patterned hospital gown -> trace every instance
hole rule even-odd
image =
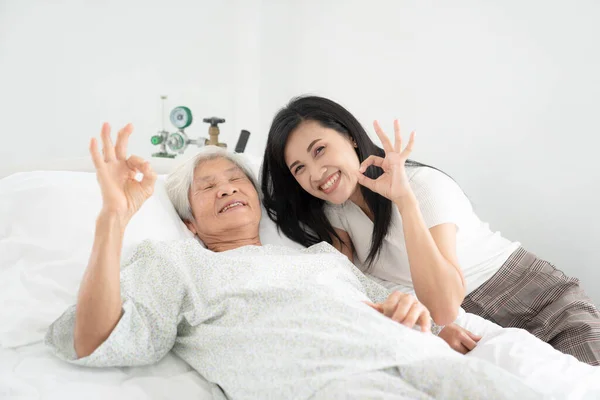
[[[384,301],[389,291],[368,279],[341,254],[325,242],[301,251],[279,246],[247,246],[219,253],[206,250],[194,239],[170,242],[144,241],[121,270],[122,318],[107,340],[90,356],[77,359],[73,344],[75,305],[67,310],[48,330],[46,342],[60,358],[81,365],[98,367],[143,365],[156,362],[172,350],[208,380],[218,384],[228,398],[283,399],[305,399],[332,390],[342,382],[376,371],[393,371],[406,386],[407,396],[420,398],[443,397],[477,389],[489,398],[504,398],[502,394],[496,396],[497,374],[523,390],[522,384],[494,367],[487,378],[489,388],[475,380],[458,382],[464,374],[457,370],[455,382],[440,395],[439,379],[450,377],[451,366],[433,371],[427,366],[462,363],[466,359],[451,350],[440,338],[404,327],[367,306],[363,301]],[[480,370],[485,363],[472,360],[468,368]],[[443,361],[429,362],[436,357]]]

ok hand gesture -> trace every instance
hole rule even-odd
[[[412,190],[409,184],[405,169],[405,163],[412,151],[414,143],[415,132],[411,133],[407,146],[402,151],[402,142],[398,120],[394,120],[395,142],[393,146],[389,138],[383,131],[377,121],[374,122],[374,128],[383,145],[385,153],[385,158],[373,155],[369,156],[361,165],[358,172],[358,182],[362,185],[379,194],[391,200],[397,204],[412,194]],[[367,168],[372,165],[382,168],[383,174],[374,180],[364,175]]]
[[[118,132],[116,146],[112,143],[109,124],[105,123],[102,127],[101,136],[103,148],[101,155],[96,138],[92,138],[90,142],[90,152],[95,168],[103,199],[103,212],[115,213],[125,225],[148,198],[153,194],[154,186],[157,176],[148,162],[137,156],[131,156],[127,159],[127,147],[128,139],[133,130],[132,124],[128,124]],[[140,182],[134,178],[138,172],[142,172],[143,178]]]

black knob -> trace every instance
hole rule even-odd
[[[226,122],[224,118],[215,117],[211,117],[209,118],[205,118],[204,117],[203,122],[208,123],[210,123],[211,126],[217,126],[217,124]]]
[[[237,153],[243,153],[247,144],[250,134],[250,132],[246,130],[242,130],[239,137],[234,151]]]

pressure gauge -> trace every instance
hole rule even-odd
[[[192,115],[190,109],[184,106],[180,106],[173,109],[170,114],[170,120],[175,127],[179,129],[183,129],[191,125],[192,121]]]
[[[171,151],[176,152],[183,153],[189,141],[185,133],[181,132],[176,132],[171,134],[167,142],[167,145]]]

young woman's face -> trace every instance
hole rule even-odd
[[[358,188],[357,174],[360,164],[358,156],[351,140],[333,129],[324,127],[314,121],[308,121],[302,123],[289,137],[285,147],[285,161],[290,171],[302,188],[313,196],[335,204],[341,204],[348,200]]]

